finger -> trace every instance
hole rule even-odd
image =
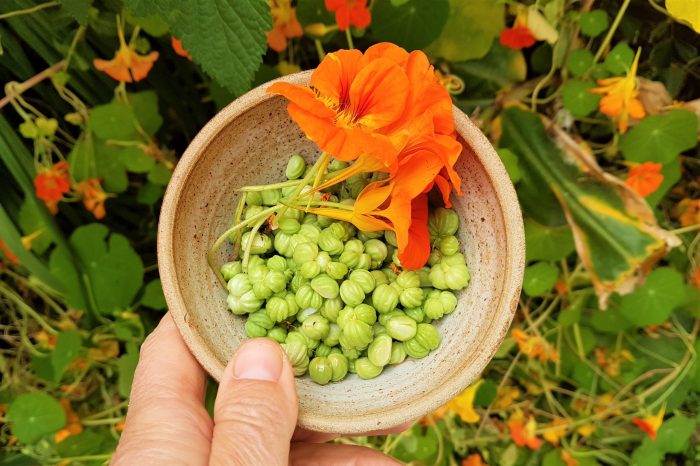
[[[163,318],[157,328],[151,333],[142,346],[139,362],[135,371],[126,423],[112,465],[154,464],[177,464],[198,465],[207,463],[211,441],[212,422],[203,405],[205,393],[205,374],[184,343],[169,312]]]
[[[381,453],[370,448],[358,446],[350,445],[318,444],[314,443],[293,443],[290,453],[289,460],[289,466],[344,466],[348,465],[377,466],[396,466],[401,464],[397,461]]]
[[[342,436],[346,436],[350,437],[357,436],[363,436],[386,435],[399,433],[411,427],[415,422],[408,422],[392,428],[352,434],[346,434],[324,433],[311,431],[297,426],[292,438],[292,442],[322,443],[330,441]]]
[[[258,338],[246,341],[236,353],[224,372],[218,391],[214,412],[214,429],[210,465],[287,465],[290,440],[296,424],[298,408],[292,369],[281,347],[271,339]]]

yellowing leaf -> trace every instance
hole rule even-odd
[[[671,16],[675,19],[680,22],[689,24],[696,32],[700,33],[700,0],[666,0],[666,8]]]

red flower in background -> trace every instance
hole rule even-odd
[[[37,175],[34,180],[34,185],[37,197],[45,202],[50,211],[55,214],[57,211],[57,204],[70,189],[70,182],[68,172],[68,165],[66,161],[62,161],[56,163],[50,167],[42,169]]]
[[[180,56],[184,57],[191,61],[193,59],[192,58],[188,52],[188,51],[183,48],[181,40],[178,39],[173,36],[171,38],[171,45],[176,54]]]
[[[272,30],[267,32],[267,42],[271,49],[277,52],[283,52],[287,47],[287,41],[293,38],[303,36],[303,31],[296,17],[296,9],[291,6],[291,0],[270,0],[271,11],[273,26]]]
[[[335,16],[338,27],[341,31],[345,31],[351,25],[359,29],[365,29],[371,22],[371,13],[367,7],[367,0],[325,0],[326,9],[331,12],[335,12]]]
[[[657,190],[662,183],[664,178],[664,175],[660,173],[662,166],[661,164],[650,162],[645,162],[629,170],[628,178],[625,180],[625,184],[642,196],[647,197]]]
[[[86,209],[93,213],[96,219],[100,219],[104,217],[106,213],[104,204],[108,197],[101,187],[99,178],[90,178],[78,184],[76,187],[77,192],[83,197],[83,202]]]
[[[517,19],[516,22],[512,27],[502,31],[500,37],[500,43],[505,46],[514,49],[520,49],[527,48],[535,44],[536,38],[525,24],[518,24]]]

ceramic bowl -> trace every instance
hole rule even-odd
[[[319,432],[355,433],[388,428],[419,418],[447,402],[478,378],[506,335],[518,301],[524,268],[524,238],[522,218],[514,188],[498,156],[487,139],[465,114],[454,107],[456,129],[464,149],[456,167],[462,179],[463,196],[455,198],[454,207],[462,218],[459,235],[471,274],[469,287],[460,292],[457,309],[436,324],[442,336],[441,346],[421,360],[408,359],[400,365],[388,367],[374,380],[362,380],[351,374],[342,382],[320,386],[306,377],[296,379],[300,408],[298,425]],[[206,263],[206,252],[220,234],[230,226],[236,205],[236,187],[283,181],[288,156],[299,152],[310,162],[320,153],[291,120],[286,111],[287,101],[282,97],[266,94],[267,83],[240,97],[217,114],[196,136],[178,163],[164,197],[158,231],[158,265],[168,306],[186,343],[199,362],[218,381],[229,359],[245,338],[243,318],[234,315],[226,308],[226,293]],[[280,80],[307,86],[311,73],[307,71],[287,76]],[[219,261],[223,264],[231,255],[230,245],[220,250]]]

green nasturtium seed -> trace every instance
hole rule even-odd
[[[386,243],[392,246],[397,247],[398,247],[398,244],[395,232],[390,230],[386,230],[388,231],[385,231],[384,236]]]
[[[368,239],[364,244],[364,249],[365,253],[369,255],[371,260],[371,268],[375,269],[381,266],[384,261],[388,255],[388,250],[386,244],[381,241],[377,239]]]
[[[392,338],[387,334],[376,336],[369,346],[367,352],[368,359],[376,366],[384,366],[388,364],[390,360],[392,351]]]
[[[330,256],[327,252],[321,250],[315,260],[319,265],[322,273],[326,273],[328,266],[331,262],[332,260]]]
[[[296,302],[294,295],[290,293],[287,293],[284,298],[276,296],[269,298],[266,303],[266,311],[271,320],[275,322],[281,322],[287,320],[298,312],[299,308]]]
[[[315,261],[306,262],[299,267],[299,274],[303,277],[308,279],[312,279],[317,276],[321,273],[321,266]]]
[[[293,254],[293,258],[296,264],[300,266],[307,262],[315,260],[319,252],[318,246],[313,243],[308,242],[304,243],[297,244],[294,250]]]
[[[419,276],[420,284],[421,287],[432,287],[432,283],[430,279],[430,268],[425,266],[416,271],[417,275]]]
[[[393,317],[387,321],[385,325],[388,333],[391,337],[399,341],[406,341],[415,337],[417,333],[417,322],[407,315],[401,315]]]
[[[290,180],[294,180],[300,178],[304,173],[306,169],[306,163],[304,159],[299,155],[293,155],[289,160],[286,169],[285,173],[286,177]]]
[[[454,255],[442,257],[442,261],[431,268],[430,279],[433,287],[443,290],[445,289],[460,290],[464,288],[468,285],[470,278],[470,274],[465,262],[464,257],[460,252]]]
[[[430,350],[421,345],[414,338],[405,342],[404,343],[404,349],[407,355],[416,359],[420,359],[426,357],[430,352]]]
[[[275,326],[267,332],[267,337],[272,339],[281,344],[285,342],[287,337],[287,331],[284,327]]]
[[[424,321],[426,315],[424,311],[421,307],[417,307],[413,308],[409,308],[404,311],[406,315],[413,319],[414,320],[418,323],[420,323]]]
[[[373,332],[375,336],[388,334],[385,327],[377,321],[373,326]]]
[[[383,370],[383,366],[378,366],[372,363],[367,357],[356,359],[355,364],[355,371],[359,377],[366,380],[374,378],[380,375]]]
[[[327,275],[323,274],[316,277],[311,280],[310,285],[314,291],[315,291],[321,296],[326,299],[331,299],[335,298],[339,296],[339,286],[336,280]]]
[[[311,224],[303,224],[300,228],[298,234],[304,237],[310,242],[315,244],[318,243],[320,234],[321,234],[321,230],[318,226]]]
[[[375,280],[375,287],[384,284],[389,284],[389,280],[382,270],[373,270],[369,273],[371,273]]]
[[[324,300],[323,304],[320,309],[320,313],[325,317],[331,322],[336,322],[340,312],[343,308],[344,304],[341,298],[338,295],[337,297]]]
[[[375,279],[371,272],[366,270],[362,270],[358,269],[350,273],[348,279],[358,284],[362,289],[365,294],[371,293],[375,287]]]
[[[297,272],[292,278],[290,282],[290,288],[292,292],[296,293],[304,284],[308,284],[310,280],[302,276],[300,272]]]
[[[441,262],[443,257],[442,253],[438,250],[433,250],[429,256],[427,264],[431,267],[435,266]]]
[[[329,360],[325,357],[315,357],[310,363],[308,368],[310,377],[313,381],[321,385],[324,385],[331,381],[332,375],[332,367]]]
[[[357,266],[359,262],[361,254],[354,251],[346,251],[344,250],[337,260],[342,263],[343,263],[349,267],[349,268],[353,268]]]
[[[387,313],[395,309],[399,301],[399,294],[397,290],[390,285],[383,284],[376,287],[372,295],[372,303],[375,309],[381,314]]]
[[[262,204],[266,206],[274,206],[278,204],[281,197],[281,192],[277,189],[271,189],[265,190],[260,192],[262,199]]]
[[[267,335],[268,331],[274,327],[274,323],[264,311],[257,311],[250,314],[245,324],[245,332],[247,337],[252,338],[263,337]]]
[[[332,374],[331,381],[337,382],[345,378],[348,372],[348,360],[343,354],[339,353],[330,353],[327,357],[332,369]]]
[[[443,238],[455,234],[459,226],[459,218],[455,211],[451,209],[442,208],[438,208],[430,213],[428,223],[428,231],[433,239]]]
[[[340,262],[331,261],[333,262],[329,262],[326,268],[326,273],[331,277],[337,280],[343,279],[348,273],[349,269],[347,265]]]
[[[341,331],[339,326],[336,323],[332,322],[329,325],[329,331],[327,335],[322,342],[330,347],[336,347],[339,343],[339,338]]]
[[[301,332],[297,330],[293,330],[288,333],[285,343],[298,342],[302,344],[307,350],[307,354],[310,358],[316,348],[320,345],[320,340],[311,339]]]
[[[352,239],[348,241],[347,241],[344,246],[344,252],[355,252],[358,254],[362,254],[364,251],[364,246],[362,242],[360,240],[356,239]]]
[[[359,320],[349,320],[342,325],[340,325],[341,331],[339,338],[339,340],[341,347],[362,350],[366,348],[370,344],[373,339],[373,329],[371,325]]]
[[[303,324],[306,320],[315,315],[319,315],[320,314],[318,310],[314,308],[310,307],[305,309],[301,309],[299,313],[297,314],[296,319],[299,323]]]
[[[305,309],[309,308],[320,309],[323,303],[323,298],[317,293],[313,290],[309,284],[303,284],[296,293],[296,301],[300,308]]]
[[[403,289],[420,287],[420,278],[418,274],[414,271],[404,270],[396,278],[396,284]]]
[[[402,291],[399,298],[402,306],[405,308],[413,308],[421,306],[423,302],[424,296],[422,288],[407,288]]]
[[[330,329],[330,325],[328,320],[320,314],[314,314],[306,319],[302,324],[301,331],[308,337],[315,340],[322,340],[328,336]]]
[[[371,257],[366,253],[362,253],[359,257],[357,264],[355,265],[355,269],[365,270],[369,270],[371,268],[372,262]]]
[[[288,269],[288,265],[286,259],[283,257],[278,255],[274,255],[266,260],[266,264],[267,268],[274,271],[278,271],[283,272]]]
[[[232,262],[228,262],[222,265],[220,269],[220,273],[221,273],[223,277],[227,282],[236,275],[240,274],[242,271],[242,266],[240,261],[234,261]]]
[[[332,348],[326,344],[325,343],[321,343],[316,349],[313,354],[318,357],[327,357],[331,352]]]
[[[439,333],[434,325],[426,323],[418,324],[416,334],[414,338],[420,344],[430,350],[435,350],[440,344],[441,339]]]
[[[392,344],[391,357],[390,355],[389,365],[393,365],[400,364],[406,359],[407,354],[403,342],[398,342],[394,341]]]
[[[292,235],[299,232],[301,226],[298,220],[291,218],[283,218],[278,221],[279,230],[283,232],[288,235]]]
[[[282,346],[292,367],[295,376],[300,376],[304,374],[308,368],[309,364],[308,348],[302,343],[297,341],[293,341],[282,344]]]
[[[448,314],[454,311],[457,305],[457,299],[455,295],[448,291],[443,291],[433,290],[428,295],[423,305],[423,309],[427,317],[431,319],[439,319]]]
[[[454,236],[448,236],[440,239],[437,244],[437,247],[441,253],[445,256],[450,256],[459,252],[460,245],[458,239]]]
[[[406,315],[405,312],[399,309],[394,309],[396,310],[391,311],[388,313],[379,315],[378,320],[381,325],[386,326],[386,323],[392,318],[398,316],[402,316]]]
[[[327,252],[332,256],[340,255],[343,251],[344,246],[342,241],[333,234],[333,233],[328,226],[327,228],[323,230],[319,236],[318,241],[318,245],[320,249]]]
[[[340,286],[339,290],[341,299],[349,306],[355,306],[362,303],[365,298],[365,294],[360,285],[351,280],[345,280]]]
[[[262,204],[262,195],[258,192],[256,191],[246,192],[245,204],[249,206],[261,206]]]

